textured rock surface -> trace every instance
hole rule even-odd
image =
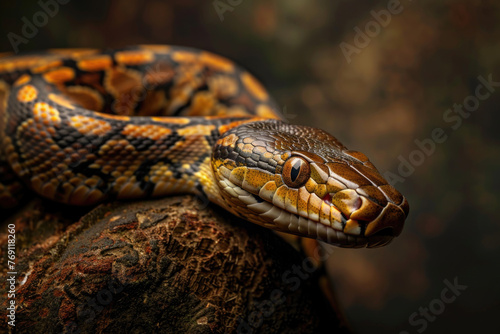
[[[292,247],[268,230],[238,220],[213,207],[203,207],[189,195],[159,200],[101,205],[88,213],[86,209],[68,209],[56,204],[34,199],[20,213],[1,223],[16,223],[18,279],[16,325],[17,332],[43,333],[52,332],[105,332],[222,333],[324,333],[346,332],[318,289],[313,272],[306,279],[290,273],[293,267],[303,265],[303,259]],[[6,245],[5,227],[0,235],[1,244]],[[5,259],[5,246],[1,246],[2,258]],[[5,282],[0,293],[5,297]]]

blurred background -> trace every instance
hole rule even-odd
[[[205,49],[225,56],[244,66],[260,79],[276,99],[289,122],[319,127],[335,135],[349,148],[364,152],[384,175],[391,175],[393,184],[410,200],[410,215],[403,233],[388,247],[364,250],[336,249],[327,263],[341,306],[353,327],[358,333],[387,333],[500,332],[497,316],[500,310],[500,229],[499,225],[500,153],[499,137],[500,111],[500,2],[491,0],[388,1],[306,0],[170,0],[130,0],[126,1],[98,0],[76,1],[60,0],[57,10],[52,7],[46,21],[37,13],[45,9],[36,1],[2,1],[0,15],[1,32],[0,51],[27,51],[58,47],[86,47],[111,48],[141,43],[185,45]],[[428,144],[423,152],[416,142],[427,142],[437,128],[443,129],[445,140]],[[28,37],[23,35],[23,16],[28,21],[39,20],[40,28]],[[447,111],[465,103],[470,112]],[[455,292],[442,290],[453,284],[460,285]],[[481,98],[475,98],[478,88]]]

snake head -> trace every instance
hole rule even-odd
[[[223,206],[230,211],[253,222],[275,230],[321,240],[342,247],[376,247],[385,245],[401,233],[409,208],[406,198],[385,180],[364,154],[349,150],[334,137],[321,130],[304,126],[292,125],[276,120],[268,120],[239,125],[224,133],[215,144],[212,162],[212,167],[218,183]]]

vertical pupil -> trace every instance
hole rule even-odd
[[[291,171],[291,181],[294,182],[297,178],[299,174],[300,170],[300,168],[302,164],[300,160],[296,160],[296,162],[294,162]]]

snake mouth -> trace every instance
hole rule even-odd
[[[390,243],[393,239],[397,235],[393,227],[387,226],[368,236],[360,234],[358,235],[347,233],[346,229],[349,219],[342,213],[342,221],[343,230],[338,230],[319,221],[312,220],[287,211],[261,199],[258,195],[250,194],[251,201],[247,195],[246,197],[247,207],[264,219],[268,220],[272,219],[274,226],[264,225],[274,229],[298,235],[317,239],[339,247],[348,248],[364,248],[362,247],[372,248],[384,246]],[[382,218],[386,215],[381,213]]]
[[[318,215],[314,216],[305,216],[290,211],[282,202],[265,200],[260,194],[251,193],[227,179],[220,179],[219,182],[223,190],[222,194],[229,203],[237,204],[227,207],[230,211],[262,226],[280,231],[320,240],[336,246],[347,248],[370,248],[379,247],[389,244],[401,231],[408,212],[408,204],[405,198],[394,192],[402,198],[394,196],[390,185],[369,188],[347,189],[334,193],[329,193],[322,198],[323,203],[338,213],[336,220],[317,219]],[[247,214],[243,214],[234,207],[247,208]],[[381,196],[386,200],[382,201]]]

